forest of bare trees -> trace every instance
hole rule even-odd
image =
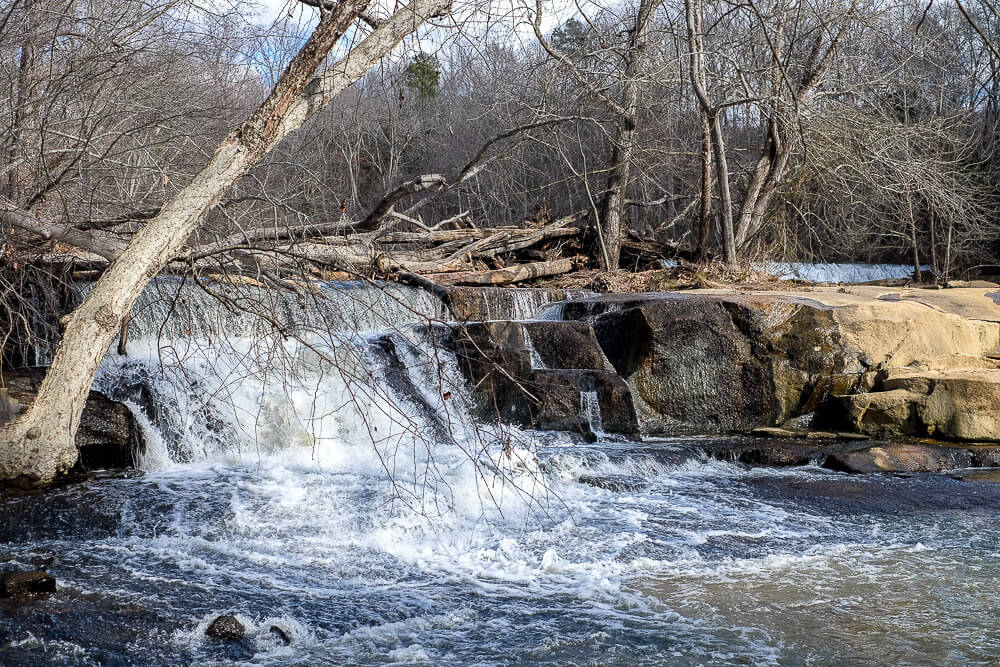
[[[629,267],[622,242],[658,241],[660,251],[698,258],[917,262],[942,277],[995,260],[994,194],[998,58],[985,38],[998,27],[989,5],[944,3],[835,1],[744,3],[689,1],[586,7],[571,14],[540,2],[509,8],[490,23],[487,8],[467,7],[410,40],[281,144],[211,211],[190,245],[203,260],[246,233],[249,244],[264,242],[268,230],[318,227],[311,235],[322,240],[351,231],[538,227],[574,215],[573,250],[603,268]],[[190,3],[11,1],[1,15],[3,194],[8,261],[76,249],[108,259],[196,173],[219,140],[264,96],[309,29],[302,7],[285,7],[274,23],[264,23],[251,7],[212,12]],[[400,256],[418,268],[455,262],[457,246],[435,254],[409,245]],[[504,255],[494,252],[460,268],[500,268]],[[372,240],[358,238],[344,257],[358,260]],[[352,39],[369,29],[363,20]]]
[[[12,320],[25,312],[22,289],[27,271],[101,279],[88,301],[64,324],[91,352],[78,351],[68,372],[57,358],[47,384],[86,391],[104,351],[144,284],[163,270],[207,276],[227,274],[280,288],[288,278],[384,277],[420,284],[499,284],[587,268],[628,271],[669,259],[736,264],[756,259],[911,262],[926,281],[997,271],[997,156],[1000,57],[993,42],[1000,20],[990,3],[887,2],[868,0],[754,1],[650,0],[560,8],[539,0],[504,7],[417,0],[404,7],[316,1],[288,3],[266,21],[258,6],[124,0],[7,0],[0,9],[0,207],[4,244],[0,277],[4,310]],[[29,410],[17,438],[39,438]],[[70,425],[82,407],[64,409]]]

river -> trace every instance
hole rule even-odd
[[[148,438],[141,474],[101,477],[48,492],[0,498],[0,561],[7,567],[43,567],[58,578],[59,592],[47,600],[0,606],[0,663],[12,665],[244,664],[832,664],[988,664],[1000,653],[993,587],[1000,570],[1000,487],[967,483],[940,476],[853,476],[813,467],[762,469],[708,458],[703,437],[629,441],[607,437],[588,444],[563,433],[539,432],[477,421],[453,358],[433,345],[426,321],[440,316],[433,301],[408,290],[331,289],[322,308],[282,296],[256,316],[233,312],[187,286],[166,302],[168,281],[141,302],[127,356],[108,355],[96,384],[133,407]],[[250,632],[243,641],[225,642],[204,636],[207,625],[222,613],[236,613]],[[293,333],[274,329],[298,303],[300,327]]]

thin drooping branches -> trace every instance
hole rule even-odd
[[[362,76],[380,58],[428,18],[449,10],[448,0],[416,0],[401,9],[352,50],[350,54],[317,79],[312,76],[367,5],[367,0],[343,2],[322,15],[318,24],[262,104],[220,144],[206,166],[137,233],[79,307],[67,318],[65,333],[32,407],[0,430],[0,479],[31,485],[45,483],[69,469],[78,457],[74,439],[86,398],[100,362],[112,338],[147,283],[175,256],[203,216],[250,167],[335,95]]]

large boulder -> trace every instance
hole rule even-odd
[[[879,432],[841,423],[839,405],[833,397],[869,393],[888,371],[918,364],[930,369],[997,366],[989,357],[1000,344],[1000,309],[987,290],[892,290],[882,287],[816,288],[799,292],[734,292],[730,290],[702,290],[658,294],[608,295],[567,302],[563,307],[564,317],[590,323],[607,358],[631,389],[645,432],[720,432],[745,430],[761,424],[777,424],[814,411],[821,427]],[[951,424],[969,423],[953,417],[945,402],[929,401],[926,418]],[[885,398],[887,412],[910,405],[911,394]]]
[[[947,370],[905,369],[890,372],[874,391],[839,397],[852,428],[875,437],[891,437],[904,435],[968,441],[1000,441],[1000,368],[968,368]]]
[[[130,410],[123,404],[112,400],[100,392],[90,391],[76,436],[76,443],[80,453],[78,468],[85,470],[135,468],[145,446],[141,430]],[[34,399],[45,373],[43,368],[6,370],[2,376],[6,387],[0,388],[0,424],[10,420],[27,407]]]
[[[576,431],[591,439],[595,430],[636,436],[639,429],[630,391],[603,353],[591,328],[587,323],[570,321],[493,321],[471,323],[453,328],[446,341],[456,354],[462,372],[480,400],[481,416],[539,428]]]

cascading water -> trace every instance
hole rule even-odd
[[[130,327],[127,357],[110,353],[100,370],[99,388],[129,403],[144,425],[149,443],[142,477],[102,479],[37,495],[0,498],[0,560],[14,567],[45,566],[61,583],[57,596],[0,613],[0,664],[242,664],[475,663],[728,664],[798,662],[985,662],[1000,652],[988,590],[998,576],[996,523],[1000,493],[988,487],[958,495],[955,480],[938,477],[853,477],[812,467],[777,471],[703,459],[700,438],[585,444],[566,434],[526,431],[499,424],[477,423],[453,356],[435,345],[426,323],[441,316],[437,303],[416,290],[340,284],[298,294],[232,289],[213,297],[194,285],[158,280],[139,302]],[[204,636],[207,625],[221,613],[237,613],[248,631],[243,641],[225,642]]]
[[[603,426],[598,395],[596,391],[580,391],[581,418],[588,423],[593,433],[599,436],[603,434]]]

